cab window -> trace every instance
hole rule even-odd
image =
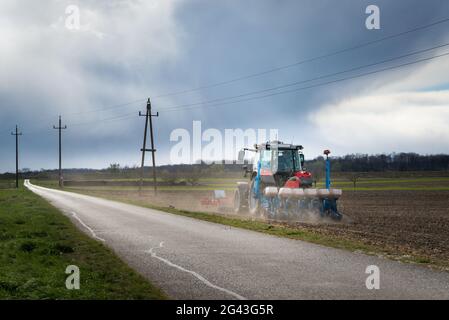
[[[270,150],[262,150],[261,153],[261,167],[262,169],[266,169],[271,170],[271,161],[272,151]]]

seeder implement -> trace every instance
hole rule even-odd
[[[329,217],[335,220],[340,220],[342,216],[337,207],[337,201],[342,194],[342,190],[331,188],[329,150],[325,150],[326,160],[326,189],[312,189],[312,175],[304,169],[304,156],[302,152],[302,146],[285,144],[276,141],[255,146],[255,150],[245,149],[239,155],[239,160],[243,161],[245,151],[251,151],[255,152],[253,171],[245,168],[245,174],[251,173],[250,182],[239,182],[234,197],[234,210],[239,213],[248,210],[251,214],[258,215],[262,214],[271,219],[300,219],[302,214],[316,214],[322,217]]]

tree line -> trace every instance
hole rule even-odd
[[[444,154],[434,155],[420,155],[416,153],[393,153],[389,154],[370,155],[366,154],[354,154],[337,157],[332,157],[332,172],[352,173],[365,172],[381,172],[428,171],[449,171],[449,155]],[[223,164],[207,164],[203,162],[190,165],[163,165],[157,167],[158,177],[171,183],[182,181],[186,181],[190,184],[195,184],[200,177],[235,177],[239,175],[243,172],[241,164],[226,164],[223,160]],[[64,180],[93,179],[109,179],[113,178],[136,179],[140,177],[140,168],[137,166],[130,167],[121,165],[117,163],[112,163],[108,168],[102,169],[64,169]],[[32,170],[25,168],[21,170],[21,177],[27,179],[31,178],[46,179],[57,179],[58,175],[57,170]],[[313,173],[319,181],[324,174],[324,158],[321,156],[305,162],[305,169]],[[14,173],[5,173],[0,175],[0,179],[7,180],[14,180]],[[149,175],[151,168],[145,167],[145,176]]]
[[[360,154],[352,154],[339,157],[332,157],[332,171],[337,172],[373,172],[396,171],[449,171],[449,155],[444,154],[430,155],[422,155],[415,153],[393,153],[391,154],[380,154],[376,155]],[[314,167],[318,163],[324,162],[324,158],[320,156],[312,160],[306,162],[306,165]]]

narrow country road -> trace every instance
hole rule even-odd
[[[171,298],[178,299],[389,299],[449,299],[449,273],[434,271],[424,267],[400,263],[372,256],[344,251],[295,240],[286,239],[218,224],[211,223],[140,207],[78,194],[35,186],[26,181],[25,185],[32,191],[46,199],[70,217],[79,228],[112,249],[131,266],[165,291]],[[368,265],[377,265],[380,271],[380,290],[368,290],[365,283],[368,276],[365,272]]]

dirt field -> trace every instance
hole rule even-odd
[[[350,191],[346,190],[339,202],[340,209],[345,217],[341,223],[329,222],[309,222],[288,222],[289,226],[309,229],[321,234],[331,235],[350,240],[357,240],[369,245],[380,246],[393,253],[405,256],[410,255],[428,257],[449,262],[449,191],[428,190]],[[97,187],[86,187],[82,188],[67,188],[74,190],[85,192],[91,195],[104,196],[110,198],[144,204],[149,204],[165,207],[173,207],[184,210],[232,214],[232,192],[227,191],[227,198],[217,203],[213,201],[213,191],[160,191],[158,197],[154,197],[153,192],[147,189],[140,194],[135,190],[105,189]]]
[[[311,228],[326,234],[332,234],[351,239],[358,239],[368,244],[386,246],[394,251],[427,256],[449,261],[449,191],[358,191],[354,192],[346,191],[340,202],[341,208],[346,217],[350,218],[350,223],[315,225],[307,225],[306,228]]]

